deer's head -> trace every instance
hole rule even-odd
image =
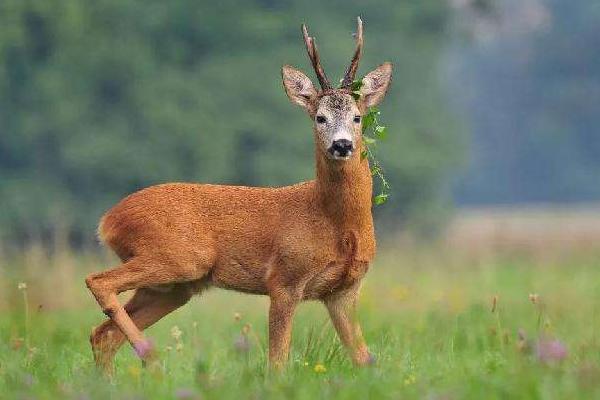
[[[313,121],[317,147],[332,160],[348,160],[355,154],[360,147],[362,139],[362,117],[367,111],[369,107],[377,105],[384,97],[391,80],[392,63],[384,63],[366,75],[362,80],[362,85],[358,99],[353,98],[351,87],[358,68],[358,63],[362,54],[363,40],[362,22],[359,16],[356,37],[356,50],[339,88],[332,87],[322,67],[314,38],[309,36],[305,25],[301,26],[308,54],[322,89],[317,90],[311,81],[303,72],[289,65],[282,66],[282,74],[284,87],[288,96],[292,102],[299,105],[305,109]]]

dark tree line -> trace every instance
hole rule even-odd
[[[105,210],[123,196],[145,186],[168,181],[192,181],[255,185],[283,185],[313,178],[313,146],[309,120],[286,100],[280,81],[280,66],[288,62],[310,71],[299,31],[300,22],[307,22],[318,40],[324,63],[332,77],[341,76],[354,48],[351,35],[357,14],[365,19],[366,50],[360,74],[389,59],[395,63],[395,83],[383,108],[382,118],[390,128],[388,142],[378,150],[394,191],[388,204],[380,211],[401,218],[433,205],[444,171],[454,158],[452,120],[445,111],[438,91],[437,66],[449,17],[445,3],[382,1],[370,6],[361,1],[270,1],[266,0],[202,2],[187,0],[171,1],[111,0],[91,1],[41,0],[35,1],[5,0],[0,3],[0,230],[5,240],[21,242],[50,239],[57,229],[66,230],[76,243],[92,242],[96,221]]]

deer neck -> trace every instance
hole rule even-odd
[[[372,216],[371,212],[372,200],[372,178],[369,167],[368,161],[357,154],[347,161],[338,161],[329,159],[324,153],[316,150],[316,194],[318,203],[325,213],[334,223],[342,228],[360,228],[366,225],[372,225]]]

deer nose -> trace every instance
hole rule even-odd
[[[351,156],[353,149],[353,144],[351,140],[345,139],[339,139],[333,141],[332,145],[328,151],[335,157],[345,158]]]

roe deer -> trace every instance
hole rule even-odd
[[[318,91],[305,74],[289,65],[282,66],[283,85],[290,101],[303,107],[313,122],[317,179],[285,187],[269,188],[183,183],[160,184],[138,191],[122,200],[102,217],[98,228],[99,238],[115,252],[123,262],[118,267],[87,276],[86,284],[109,319],[93,330],[90,340],[97,365],[110,371],[115,353],[126,338],[143,361],[152,353],[150,343],[142,334],[143,330],[186,303],[194,295],[211,286],[269,296],[269,366],[276,368],[284,366],[288,356],[293,316],[297,304],[303,300],[320,300],[326,305],[334,326],[355,364],[364,365],[373,361],[354,315],[360,283],[374,256],[376,247],[372,214],[372,178],[367,159],[360,156],[364,147],[361,128],[361,116],[383,99],[391,79],[392,65],[386,62],[365,76],[357,99],[353,98],[351,86],[356,73],[363,46],[362,21],[358,18],[355,52],[339,88],[332,87],[321,65],[314,38],[309,37],[304,24],[302,29],[307,51],[321,87]],[[135,289],[135,293],[125,306],[119,303],[118,293]]]

